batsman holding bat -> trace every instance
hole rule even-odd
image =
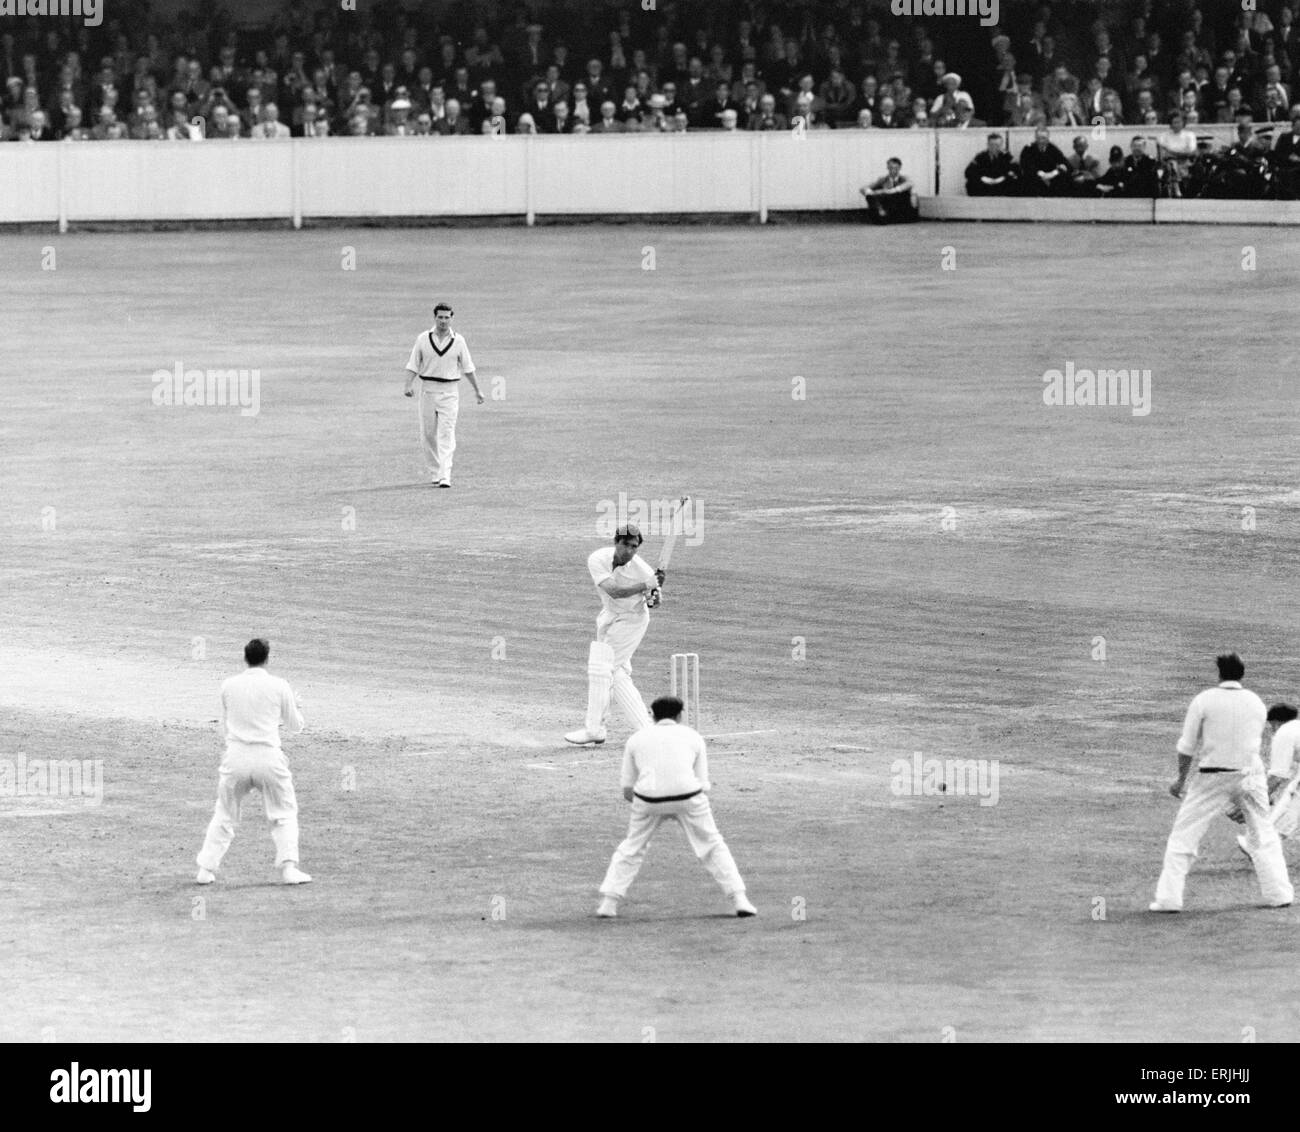
[[[616,529],[613,546],[600,548],[589,556],[587,565],[603,606],[596,620],[596,638],[589,647],[588,674],[588,703],[584,728],[565,734],[566,741],[575,745],[594,746],[606,742],[605,718],[611,697],[617,703],[635,732],[651,725],[650,715],[631,678],[631,659],[649,627],[649,609],[658,605],[677,533],[677,522],[688,497],[680,499],[673,511],[658,568],[654,570],[636,553],[644,539],[637,525],[628,523]]]

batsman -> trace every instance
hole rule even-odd
[[[670,518],[670,526],[657,569],[653,569],[636,553],[644,540],[638,527],[630,522],[616,529],[613,544],[591,553],[586,564],[603,606],[596,620],[595,640],[589,645],[588,672],[588,698],[585,727],[565,735],[566,742],[590,747],[606,742],[605,720],[611,698],[617,703],[634,732],[652,725],[645,703],[632,681],[631,659],[649,627],[649,609],[658,605],[676,535],[677,520],[687,499],[679,500]]]

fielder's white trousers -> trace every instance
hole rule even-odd
[[[1156,902],[1167,908],[1182,908],[1186,875],[1198,854],[1199,845],[1210,824],[1230,805],[1239,806],[1245,816],[1250,844],[1258,848],[1252,853],[1257,877],[1265,903],[1276,904],[1292,900],[1294,893],[1288,874],[1279,835],[1269,818],[1266,777],[1261,763],[1250,770],[1207,774],[1194,771],[1189,777],[1187,789],[1168,840],[1162,872],[1156,890]]]
[[[455,427],[458,415],[459,395],[459,382],[426,381],[420,378],[420,421],[422,446],[429,473],[433,478],[450,481],[455,443]]]
[[[242,802],[253,788],[260,789],[276,852],[275,864],[278,868],[287,862],[298,863],[298,810],[292,778],[286,757],[280,749],[257,745],[229,743],[219,771],[218,793],[213,816],[207,830],[204,844],[196,859],[199,867],[216,872],[233,839],[240,818]]]
[[[684,830],[693,851],[728,897],[743,890],[745,886],[730,852],[716,825],[707,796],[702,793],[683,801],[650,803],[634,797],[627,836],[615,850],[599,890],[601,894],[618,899],[624,896],[637,875],[654,834],[664,821],[677,821]]]

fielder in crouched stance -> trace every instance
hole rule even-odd
[[[1294,895],[1277,829],[1269,819],[1269,800],[1260,749],[1267,711],[1261,698],[1241,685],[1245,666],[1235,653],[1216,657],[1221,683],[1198,694],[1191,703],[1177,747],[1179,759],[1178,777],[1169,792],[1183,800],[1167,843],[1163,868],[1150,911],[1176,913],[1183,908],[1185,879],[1207,829],[1230,803],[1242,809],[1256,873],[1265,903],[1272,908],[1291,905]],[[1187,785],[1194,755],[1201,755],[1198,770]]]
[[[1287,704],[1276,704],[1269,709],[1267,718],[1270,740],[1270,758],[1268,770],[1269,820],[1283,840],[1291,839],[1300,825],[1300,718],[1300,714],[1294,706]],[[1236,839],[1241,850],[1253,859],[1256,848],[1248,835],[1243,834]],[[1240,824],[1245,822],[1244,812],[1235,809],[1229,816]]]
[[[634,731],[651,725],[643,700],[631,680],[631,659],[649,627],[648,605],[653,604],[664,578],[635,553],[644,539],[635,523],[618,527],[613,546],[600,548],[588,557],[588,568],[603,605],[596,621],[596,640],[590,644],[588,665],[589,691],[585,728],[565,734],[566,741],[579,745],[599,745],[606,741],[605,719],[611,697],[617,702]]]
[[[680,699],[670,696],[659,698],[651,705],[655,723],[630,737],[625,748],[621,778],[624,798],[632,804],[628,835],[614,853],[600,889],[602,899],[596,915],[607,918],[616,916],[618,901],[625,896],[643,862],[645,853],[660,824],[669,819],[680,823],[695,854],[733,902],[738,917],[754,916],[757,910],[747,899],[744,882],[714,819],[707,794],[711,787],[708,777],[707,754],[703,737],[695,730],[680,723],[684,705]]]
[[[263,639],[252,639],[243,649],[248,670],[223,682],[221,693],[221,726],[226,738],[226,750],[220,767],[217,802],[198,860],[197,884],[211,884],[234,835],[242,801],[253,788],[260,788],[276,851],[275,863],[285,884],[309,883],[311,877],[298,869],[298,812],[292,777],[279,743],[282,724],[291,735],[302,731],[305,725],[288,682],[267,672],[264,666],[269,656],[269,644]]]

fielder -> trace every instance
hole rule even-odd
[[[406,367],[405,397],[412,397],[414,381],[421,380],[419,404],[422,445],[431,482],[440,488],[450,488],[456,424],[459,406],[458,385],[462,376],[469,380],[474,389],[478,404],[482,405],[485,399],[477,383],[473,364],[465,339],[450,326],[454,312],[447,303],[438,303],[434,308],[435,326],[417,338]]]
[[[1177,747],[1179,762],[1178,778],[1170,787],[1171,794],[1183,799],[1168,840],[1162,870],[1150,911],[1174,913],[1182,911],[1185,879],[1209,824],[1232,802],[1242,810],[1255,851],[1252,858],[1265,903],[1272,908],[1291,905],[1294,895],[1277,830],[1270,821],[1264,769],[1259,753],[1267,712],[1261,698],[1241,685],[1245,665],[1235,653],[1216,657],[1221,683],[1198,694],[1191,703]],[[1187,783],[1193,757],[1200,750],[1199,770],[1189,787]]]
[[[683,827],[692,849],[731,901],[738,917],[756,916],[757,910],[747,898],[745,886],[726,843],[717,828],[707,795],[711,787],[708,777],[707,754],[703,736],[680,722],[684,706],[679,697],[665,696],[652,703],[655,724],[632,735],[625,745],[621,779],[624,799],[633,805],[627,836],[615,851],[600,889],[602,899],[596,914],[604,919],[617,916],[618,901],[625,896],[639,870],[654,834],[664,821],[675,820]]]
[[[1300,745],[1300,714],[1295,707],[1287,704],[1277,704],[1269,709],[1267,717],[1267,730],[1271,737],[1268,776],[1268,791],[1270,800],[1269,819],[1282,839],[1289,839],[1300,825]],[[1248,835],[1243,834],[1237,837],[1238,846],[1252,859],[1257,846],[1253,845]],[[1244,816],[1235,812],[1231,815],[1235,821],[1244,822]]]
[[[289,735],[302,731],[305,724],[297,706],[295,695],[286,681],[267,672],[264,666],[269,656],[269,643],[261,639],[252,639],[244,648],[247,671],[224,681],[221,690],[221,726],[226,738],[226,751],[220,767],[217,802],[202,849],[198,854],[196,884],[211,884],[234,835],[243,800],[253,787],[260,789],[276,852],[275,862],[284,884],[296,885],[311,882],[311,876],[299,870],[297,805],[291,773],[280,745],[280,726],[287,727]]]
[[[588,668],[589,688],[585,728],[565,734],[566,741],[579,745],[600,745],[606,741],[605,718],[612,695],[635,732],[651,724],[644,702],[631,680],[631,659],[646,632],[650,621],[648,609],[658,602],[658,590],[665,580],[664,571],[654,571],[636,552],[644,539],[635,523],[617,528],[613,546],[596,550],[589,556],[587,566],[603,606],[596,620],[596,639],[590,644]]]

